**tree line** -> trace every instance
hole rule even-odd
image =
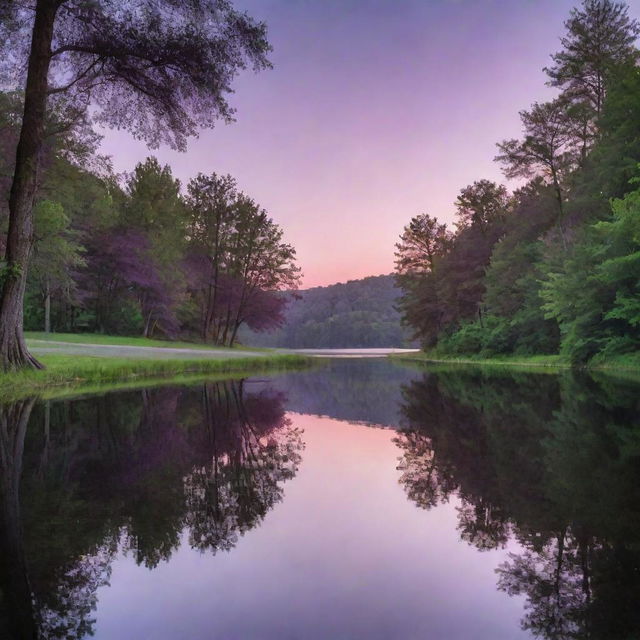
[[[253,345],[269,347],[312,348],[399,347],[407,344],[409,331],[401,325],[401,318],[396,306],[400,291],[394,281],[393,275],[381,275],[320,287],[316,287],[287,294],[289,302],[285,312],[285,324],[272,332],[259,334],[244,329],[240,334],[241,340]]]
[[[428,214],[417,215],[407,224],[396,247],[396,279],[403,292],[399,305],[405,321],[425,348],[446,355],[474,355],[562,353],[576,363],[637,350],[640,346],[640,74],[638,47],[639,23],[629,17],[627,4],[611,0],[585,0],[570,12],[560,50],[551,56],[552,64],[544,69],[548,85],[558,89],[557,97],[520,112],[523,137],[499,142],[497,158],[507,178],[520,180],[520,186],[510,193],[505,186],[483,179],[462,189],[455,203],[457,220],[451,229]]]
[[[150,156],[126,176],[102,175],[83,169],[57,155],[47,167],[34,211],[34,245],[26,284],[24,322],[27,330],[81,331],[174,338],[179,336],[232,346],[242,323],[259,332],[282,325],[287,299],[276,294],[281,289],[295,289],[299,278],[294,248],[283,240],[283,232],[262,207],[238,188],[235,179],[228,175],[199,174],[188,182],[184,190],[167,165]]]
[[[9,2],[2,11],[0,25],[10,63],[0,65],[3,92],[0,97],[0,241],[0,359],[5,370],[26,365],[39,366],[25,348],[21,330],[87,331],[150,336],[195,338],[221,345],[232,345],[243,323],[260,332],[281,325],[286,299],[274,294],[281,289],[295,289],[300,278],[293,247],[284,240],[283,231],[254,199],[240,190],[230,175],[198,174],[184,188],[168,168],[151,156],[123,176],[114,175],[108,159],[98,156],[99,135],[93,130],[93,122],[124,128],[154,147],[162,142],[183,150],[188,137],[217,119],[232,120],[233,110],[226,101],[232,78],[249,65],[258,70],[269,67],[265,25],[235,10],[228,1],[180,3],[140,0],[118,8],[105,1],[88,4],[71,0],[44,0],[32,3]]]

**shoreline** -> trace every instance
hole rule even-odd
[[[147,383],[167,383],[174,379],[178,382],[184,377],[201,378],[209,375],[242,376],[262,372],[266,373],[305,368],[311,365],[312,358],[295,354],[274,354],[238,357],[149,359],[114,358],[89,356],[38,355],[39,360],[48,368],[41,370],[18,371],[0,374],[0,401],[13,401],[32,396],[37,396],[50,399],[58,396],[99,390],[111,386],[125,387],[133,385],[143,386]]]
[[[443,365],[456,365],[485,367],[516,367],[524,369],[541,370],[571,370],[608,373],[627,377],[636,375],[640,380],[640,353],[629,354],[608,358],[604,358],[597,356],[583,366],[576,366],[562,356],[558,355],[510,356],[501,358],[447,357],[433,355],[423,352],[408,354],[393,354],[388,357],[394,360],[424,364]]]

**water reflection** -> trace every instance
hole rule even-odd
[[[325,360],[321,366],[280,376],[273,381],[274,386],[282,391],[287,397],[286,407],[290,411],[308,415],[326,416],[355,424],[396,428],[401,416],[402,386],[416,378],[415,370],[393,365],[388,360],[367,358],[357,359],[345,359]]]
[[[186,534],[191,547],[210,553],[233,548],[241,535],[258,524],[283,495],[282,483],[294,476],[301,461],[302,435],[284,414],[284,395],[269,388],[247,389],[247,382],[208,383],[194,388],[163,388],[34,406],[34,400],[0,405],[1,507],[0,524],[1,565],[0,636],[22,638],[80,638],[92,633],[97,590],[108,583],[113,560],[119,552],[132,553],[138,564],[151,568],[170,558]]]
[[[637,386],[572,375],[489,375],[483,372],[458,369],[425,375],[404,387],[403,429],[395,440],[403,453],[400,461],[401,481],[409,498],[420,508],[431,509],[459,495],[458,528],[460,537],[481,551],[504,546],[513,537],[523,549],[496,568],[498,588],[510,595],[525,595],[526,601],[522,627],[536,637],[554,639],[586,638],[629,639],[640,634],[640,398]]]
[[[339,361],[314,370],[271,379],[207,383],[191,387],[167,387],[52,402],[24,401],[0,406],[0,638],[82,638],[99,631],[100,603],[110,582],[117,593],[102,620],[110,622],[133,588],[116,577],[124,562],[159,573],[170,566],[169,590],[179,590],[185,579],[216,595],[191,621],[182,602],[172,612],[184,637],[304,638],[345,637],[454,637],[624,640],[640,636],[640,398],[637,385],[578,375],[532,375],[459,369],[427,371],[400,368],[382,361]],[[242,536],[259,525],[284,497],[283,487],[302,467],[267,536],[239,542]],[[163,614],[146,593],[137,600],[162,631]],[[136,637],[127,620],[116,620],[104,637]],[[215,558],[215,578],[203,579],[205,559],[224,551],[232,552]],[[302,461],[301,422],[310,427],[306,436],[313,444]],[[360,427],[362,423],[396,428],[395,432]],[[458,596],[481,604],[462,606]]]

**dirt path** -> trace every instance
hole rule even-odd
[[[60,341],[31,339],[27,341],[30,349],[36,354],[74,355],[98,357],[148,359],[189,359],[212,358],[216,359],[250,357],[258,357],[280,353],[294,353],[316,357],[362,358],[375,357],[383,357],[392,353],[400,353],[418,351],[414,349],[395,349],[387,348],[381,349],[276,349],[269,351],[254,351],[250,349],[193,349],[181,347],[156,347],[121,345],[105,345],[89,343],[73,343]]]
[[[245,350],[216,349],[197,349],[166,347],[151,347],[120,345],[106,345],[83,343],[72,343],[59,341],[37,340],[27,340],[30,350],[37,354],[73,355],[84,356],[118,358],[151,359],[197,359],[201,358],[210,359],[238,358],[247,357],[258,357],[269,355],[269,352]]]

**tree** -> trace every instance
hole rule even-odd
[[[454,330],[461,321],[482,316],[481,303],[484,292],[484,275],[494,245],[502,235],[511,200],[505,187],[488,180],[479,180],[461,190],[456,202],[458,218],[456,234],[450,234],[444,225],[439,225],[436,219],[426,215],[414,217],[405,229],[396,248],[396,279],[403,292],[398,305],[405,323],[414,329],[414,338],[421,340],[424,346],[434,346],[442,332]]]
[[[283,241],[283,231],[258,204],[244,194],[237,192],[235,181],[229,176],[205,176],[201,174],[188,184],[189,236],[192,247],[186,260],[190,283],[189,288],[199,309],[200,329],[203,340],[212,340],[219,344],[233,344],[241,325],[250,321],[255,328],[267,328],[271,323],[257,317],[260,310],[271,315],[275,303],[280,312],[273,317],[277,324],[282,317],[280,313],[287,302],[285,298],[267,300],[265,296],[268,292],[297,289],[301,271],[295,264],[295,249]]]
[[[584,170],[577,176],[575,197],[579,198],[580,209],[596,208],[596,217],[606,217],[609,212],[609,199],[614,198],[621,198],[632,189],[631,180],[636,174],[638,161],[640,163],[640,69],[634,62],[618,67],[609,74],[606,95],[599,121],[599,137],[589,156]]]
[[[396,282],[403,292],[397,303],[398,309],[402,315],[404,324],[413,328],[413,338],[418,339],[425,345],[433,344],[441,328],[442,311],[437,302],[437,294],[435,286],[435,271],[439,262],[451,248],[453,236],[447,229],[446,224],[440,224],[437,219],[425,213],[412,218],[400,237],[400,242],[396,244],[395,263]]]
[[[494,247],[485,278],[486,291],[483,300],[487,315],[500,319],[497,327],[486,338],[484,348],[486,352],[502,353],[515,351],[521,353],[556,353],[558,346],[558,331],[556,322],[544,318],[544,313],[541,308],[542,301],[539,295],[542,277],[541,265],[545,250],[545,244],[542,239],[555,222],[557,216],[555,198],[552,190],[539,177],[513,193],[514,208],[506,223],[506,234]]]
[[[426,214],[422,214],[412,218],[400,237],[400,242],[396,244],[395,260],[395,271],[400,276],[410,276],[434,271],[438,259],[447,253],[450,246],[452,237],[445,224],[440,224],[437,219]]]
[[[574,103],[586,103],[593,110],[596,120],[599,119],[604,101],[608,77],[616,65],[623,64],[637,59],[636,39],[640,33],[640,23],[629,18],[627,5],[623,2],[618,2],[611,0],[583,0],[581,8],[572,8],[569,19],[564,23],[567,33],[561,40],[563,49],[552,56],[553,66],[545,68],[551,86],[562,88],[564,96]]]
[[[437,303],[437,295],[434,285],[435,270],[439,260],[450,250],[453,235],[447,230],[446,225],[438,223],[437,218],[422,214],[413,218],[404,229],[396,248],[395,258],[396,282],[403,292],[398,301],[398,309],[402,315],[404,324],[413,328],[413,337],[420,340],[425,345],[433,344],[441,327],[440,320],[442,313]]]
[[[183,273],[175,267],[181,262],[184,250],[186,220],[184,206],[180,193],[180,182],[173,178],[169,165],[161,167],[156,158],[150,157],[143,163],[139,163],[128,178],[126,187],[127,197],[124,206],[124,225],[135,232],[144,236],[148,247],[147,261],[153,264],[159,286],[155,288],[156,292],[150,296],[148,291],[140,299],[141,309],[143,317],[143,337],[150,337],[157,326],[171,335],[177,327],[175,319],[169,321],[169,308],[175,307],[177,300],[181,297],[184,281]]]
[[[188,233],[191,240],[191,250],[187,258],[187,271],[191,274],[190,287],[198,302],[200,310],[200,335],[205,342],[212,336],[217,340],[221,329],[216,323],[216,312],[218,308],[221,286],[232,229],[231,217],[232,205],[237,196],[237,186],[235,181],[230,175],[220,176],[214,173],[210,176],[200,174],[190,181],[187,187],[188,225]]]
[[[167,335],[173,335],[178,331],[171,290],[166,287],[160,267],[154,258],[149,237],[140,231],[117,225],[116,226],[93,234],[86,242],[86,266],[78,273],[78,283],[85,306],[92,309],[95,320],[94,330],[128,334],[140,332],[148,336],[156,325]]]
[[[505,224],[510,207],[510,199],[504,187],[488,180],[480,180],[462,189],[456,203],[458,219],[457,225],[458,231],[454,239],[451,249],[441,262],[437,279],[438,298],[443,310],[442,322],[451,329],[455,329],[461,321],[477,318],[481,321],[483,313],[481,304],[485,291],[485,271],[489,263],[493,247],[504,234]]]
[[[34,253],[29,278],[36,287],[44,302],[44,330],[48,333],[51,329],[51,295],[57,292],[70,299],[75,288],[75,283],[71,272],[84,264],[81,247],[74,238],[69,229],[70,220],[59,203],[45,200],[38,203],[35,208]]]
[[[564,261],[546,275],[541,291],[547,316],[556,320],[562,332],[562,348],[576,363],[582,363],[600,352],[616,353],[634,351],[640,344],[640,289],[638,285],[640,281],[640,189],[630,193],[623,199],[612,202],[612,214],[609,219],[593,224],[585,230],[573,250]]]
[[[504,222],[509,206],[509,196],[506,188],[491,181],[484,179],[475,182],[461,190],[455,202],[457,219],[456,225],[459,230],[474,226],[484,233],[493,225]]]
[[[232,318],[223,334],[223,341],[233,345],[240,327],[258,308],[256,298],[262,292],[270,292],[283,290],[292,291],[298,288],[302,270],[296,265],[296,253],[293,246],[283,241],[284,231],[268,215],[266,211],[248,197],[241,195],[237,202],[236,242],[231,253],[230,274],[239,288],[237,301],[232,305],[228,305],[227,318]]]
[[[500,153],[494,159],[503,164],[505,176],[509,178],[541,176],[550,181],[555,191],[558,208],[558,223],[563,243],[566,243],[564,228],[565,194],[565,182],[570,172],[576,167],[577,157],[575,146],[575,138],[571,120],[567,113],[567,103],[560,99],[545,103],[535,103],[530,111],[521,111],[520,115],[525,136],[523,140],[510,139],[497,144]]]
[[[212,126],[217,118],[232,119],[233,111],[226,101],[233,77],[249,63],[257,70],[268,66],[266,55],[269,49],[264,25],[235,10],[227,0],[193,0],[189,2],[136,0],[125,5],[103,1],[88,3],[81,0],[36,0],[26,3],[10,0],[3,10],[2,43],[9,48],[4,57],[4,70],[21,69],[27,60],[24,107],[9,203],[9,219],[0,304],[0,361],[3,369],[41,366],[27,351],[22,331],[24,295],[29,257],[33,240],[33,208],[47,113],[53,103],[64,99],[81,112],[90,102],[96,106],[96,119],[106,125],[125,128],[153,146],[164,142],[184,150],[187,137],[196,134],[198,126]],[[17,50],[20,64],[15,66]]]

